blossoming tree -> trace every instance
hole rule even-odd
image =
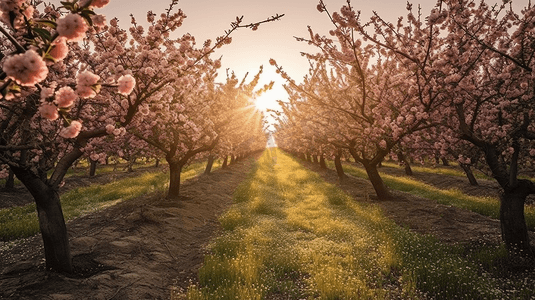
[[[60,204],[58,190],[69,167],[85,153],[85,148],[91,140],[110,135],[121,135],[126,133],[126,128],[138,114],[147,114],[148,104],[154,95],[168,91],[171,83],[179,84],[185,70],[194,66],[217,47],[230,42],[230,33],[242,26],[240,17],[225,35],[217,40],[214,47],[201,50],[191,49],[192,36],[186,35],[178,41],[169,38],[170,33],[180,26],[185,16],[182,11],[173,12],[177,1],[172,1],[168,10],[157,21],[152,13],[147,14],[150,25],[145,35],[143,28],[134,23],[130,30],[131,37],[118,27],[117,19],[112,19],[109,26],[105,26],[105,18],[92,12],[94,7],[100,8],[107,4],[107,0],[87,0],[68,2],[56,9],[52,6],[44,5],[43,12],[39,12],[25,0],[0,0],[0,18],[4,23],[0,30],[11,46],[3,45],[4,55],[0,77],[0,162],[9,166],[35,199],[44,246],[47,268],[57,271],[72,272],[73,268],[65,223]],[[162,66],[162,70],[154,70],[152,66]]]
[[[440,99],[439,114],[430,114],[430,119],[442,126],[441,134],[444,138],[437,141],[436,148],[451,147],[451,142],[462,140],[470,143],[484,154],[485,161],[503,191],[500,196],[500,217],[503,239],[509,251],[516,255],[534,257],[534,252],[530,246],[524,216],[524,204],[527,195],[535,193],[535,185],[531,181],[517,178],[523,167],[531,165],[535,154],[534,146],[533,75],[534,33],[535,7],[529,5],[518,14],[509,8],[509,0],[500,5],[490,6],[484,2],[440,0],[425,20],[422,15],[413,13],[412,5],[408,4],[408,17],[405,26],[400,18],[397,24],[389,23],[375,14],[369,22],[361,23],[358,14],[347,9],[341,11],[347,18],[336,22],[346,24],[362,35],[364,39],[378,46],[384,51],[396,56],[401,65],[424,84],[419,86],[423,92]]]

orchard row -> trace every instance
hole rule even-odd
[[[484,165],[487,171],[502,187],[500,215],[503,237],[508,249],[515,255],[534,257],[524,219],[524,207],[526,196],[535,193],[535,183],[518,177],[525,170],[533,171],[535,154],[535,7],[530,5],[519,12],[513,11],[510,1],[505,1],[490,7],[486,2],[469,0],[439,0],[429,14],[425,15],[408,3],[406,18],[400,17],[397,23],[390,23],[377,14],[364,21],[349,1],[337,12],[331,13],[321,0],[317,9],[331,19],[334,28],[327,36],[318,34],[309,29],[310,37],[299,40],[317,47],[318,52],[305,54],[311,65],[308,74],[300,84],[288,76],[275,60],[270,61],[286,81],[286,89],[290,97],[288,102],[281,102],[282,112],[278,114],[279,123],[276,129],[276,138],[279,146],[295,153],[333,157],[341,175],[340,157],[349,155],[364,166],[379,198],[384,199],[392,197],[376,168],[384,159],[390,157],[406,163],[409,157],[423,160],[438,157],[457,160],[467,172],[473,164]]]
[[[182,10],[176,8],[178,1],[173,0],[165,11],[159,15],[147,12],[147,27],[140,26],[132,16],[129,30],[121,28],[117,19],[111,19],[107,25],[105,16],[96,14],[92,9],[104,7],[110,0],[83,0],[64,1],[60,7],[38,1],[20,0],[0,0],[0,18],[2,71],[0,75],[0,164],[4,168],[3,177],[11,170],[32,194],[36,203],[45,250],[47,268],[59,271],[72,272],[72,260],[58,190],[68,169],[78,160],[85,157],[91,160],[105,160],[107,155],[114,154],[127,158],[133,155],[149,157],[165,157],[170,168],[169,198],[178,198],[180,184],[180,171],[190,160],[199,155],[224,155],[241,156],[264,147],[266,143],[262,113],[254,108],[254,98],[271,88],[271,84],[258,88],[262,68],[251,78],[238,79],[232,72],[227,71],[226,81],[220,84],[215,81],[221,61],[210,56],[216,49],[230,43],[232,33],[239,28],[255,29],[262,23],[278,20],[278,15],[257,23],[243,24],[241,18],[236,19],[224,35],[198,45],[194,37],[189,34],[179,35],[176,31],[186,17]]]

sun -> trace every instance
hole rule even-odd
[[[276,102],[279,100],[285,101],[288,97],[288,95],[284,89],[281,85],[275,84],[272,89],[264,93],[260,96],[256,98],[254,104],[257,110],[265,112],[269,109],[274,110],[280,110],[280,105]]]

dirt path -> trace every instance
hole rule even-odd
[[[0,253],[0,287],[0,299],[169,299],[171,285],[178,290],[189,286],[189,281],[194,279],[205,254],[204,247],[219,229],[218,217],[231,203],[233,191],[246,176],[251,169],[254,159],[249,159],[237,163],[223,170],[219,170],[210,175],[191,180],[182,185],[180,201],[168,201],[161,195],[149,195],[125,202],[105,210],[76,219],[68,223],[68,227],[75,266],[80,276],[73,278],[45,272],[40,235],[27,239],[13,248]]]

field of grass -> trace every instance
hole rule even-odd
[[[435,167],[430,167],[418,165],[411,165],[411,169],[415,172],[424,173],[429,173],[445,175],[449,176],[466,177],[466,175],[459,166],[457,170],[450,167],[449,168],[445,167],[439,165]],[[478,179],[484,179],[491,180],[493,179],[477,170],[473,170],[474,176]],[[382,162],[383,166],[392,168],[396,168],[400,169],[404,167],[396,163],[388,162]]]
[[[304,168],[295,160],[279,151],[276,165],[266,151],[259,161],[255,169],[236,191],[233,206],[219,219],[225,232],[209,245],[210,250],[199,273],[199,284],[188,287],[187,299],[414,299],[527,299],[535,295],[529,285],[509,283],[492,277],[481,266],[490,259],[503,256],[503,249],[485,249],[485,253],[471,256],[461,255],[460,249],[445,246],[431,237],[418,235],[396,225],[382,214],[378,207],[355,202],[346,194],[335,186],[324,182],[319,175]]]
[[[383,180],[388,187],[395,190],[406,192],[432,200],[436,201],[441,204],[450,205],[473,211],[478,213],[495,219],[499,219],[499,199],[491,197],[479,197],[467,195],[457,189],[440,189],[411,178],[406,176],[394,176],[383,173],[380,173]],[[345,164],[344,169],[346,173],[364,179],[369,179],[364,169],[353,165]],[[526,206],[525,213],[526,224],[530,230],[535,230],[535,206]]]
[[[159,171],[155,172],[147,172],[132,178],[127,178],[103,185],[95,185],[77,188],[67,192],[61,195],[61,199],[62,207],[65,219],[69,220],[90,212],[102,209],[120,202],[137,197],[144,194],[159,191],[164,191],[168,186],[169,174]],[[25,206],[9,208],[0,210],[0,240],[5,241],[31,236],[39,232],[39,227],[35,204],[33,203]],[[190,165],[184,169],[181,175],[182,181],[192,178],[203,172],[206,164],[205,162],[199,162]],[[221,163],[214,161],[214,169],[219,168]]]

